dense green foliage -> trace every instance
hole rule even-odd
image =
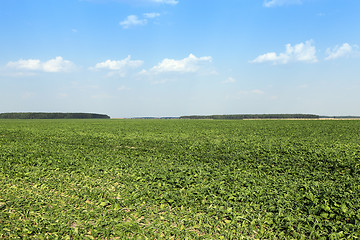
[[[76,239],[235,239],[352,239],[360,237],[360,121],[272,121],[136,120],[0,120],[0,239],[30,238],[35,239],[49,238]]]
[[[319,117],[318,115],[308,114],[236,114],[232,115],[213,115],[203,116],[199,115],[187,116],[182,116],[179,118],[184,119],[318,119]]]
[[[28,112],[24,113],[0,113],[0,119],[109,119],[110,117],[106,115],[101,114],[87,113],[49,113],[37,112],[39,113],[33,112]]]

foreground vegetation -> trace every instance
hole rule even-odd
[[[271,121],[145,120],[0,120],[0,239],[30,238],[35,239],[209,239],[354,239],[360,237],[360,131],[360,121]]]

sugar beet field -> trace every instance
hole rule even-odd
[[[339,121],[261,120],[257,121],[205,120],[0,120],[0,239],[355,239],[360,237],[360,121]]]

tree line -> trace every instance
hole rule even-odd
[[[203,116],[199,115],[187,116],[182,116],[179,118],[184,119],[241,119],[239,120],[248,119],[317,119],[321,118],[317,115],[311,114],[235,114],[233,115],[211,115]]]
[[[52,113],[32,112],[26,112],[24,113],[0,113],[0,119],[107,119],[111,118],[108,115],[91,113]]]

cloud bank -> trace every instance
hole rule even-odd
[[[328,55],[325,59],[326,60],[333,60],[344,57],[348,57],[352,55],[357,47],[358,46],[351,46],[350,44],[346,43],[342,44],[344,45],[334,47],[333,49],[329,49],[329,47],[326,51],[327,56]]]
[[[301,62],[314,63],[318,61],[317,57],[316,56],[316,49],[311,40],[309,40],[304,43],[300,43],[293,46],[291,44],[287,44],[285,52],[277,54],[276,52],[272,52],[266,53],[255,58],[255,59],[249,62],[253,63],[259,63],[270,62],[274,64],[286,64],[292,62]]]
[[[98,70],[102,69],[109,70],[124,70],[128,68],[135,68],[140,67],[143,63],[143,61],[141,60],[131,60],[131,56],[130,55],[124,59],[120,60],[107,60],[103,62],[97,63],[93,69],[98,69]]]
[[[108,75],[106,75],[110,77],[115,76],[125,77],[129,71],[137,68],[141,66],[144,62],[141,60],[131,60],[131,56],[130,55],[125,58],[121,60],[111,60],[109,59],[103,62],[101,62],[97,63],[94,67],[88,68],[91,70],[105,70],[109,71]]]
[[[51,59],[45,62],[41,62],[40,60],[36,59],[29,59],[25,60],[21,59],[15,62],[9,62],[7,65],[8,68],[11,68],[21,70],[35,71],[52,72],[69,72],[75,68],[75,65],[71,62],[67,60],[65,60],[60,56],[59,56],[54,59]]]
[[[202,57],[197,57],[193,54],[189,54],[189,56],[183,59],[178,60],[165,58],[159,64],[155,66],[150,69],[150,72],[155,73],[166,73],[171,72],[184,73],[197,72],[201,67],[201,65],[212,62],[212,57],[208,56]]]

